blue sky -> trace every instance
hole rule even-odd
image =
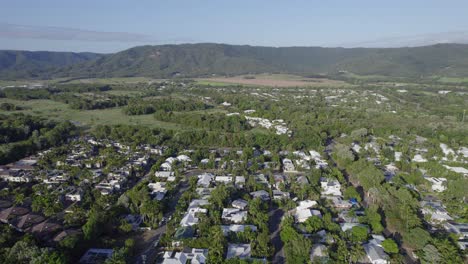
[[[386,46],[384,47],[430,44],[434,42],[468,42],[468,0],[394,0],[390,1],[368,0],[307,0],[232,0],[228,1],[216,0],[169,0],[165,1],[153,0],[22,0],[0,0],[1,11],[0,22],[0,49],[52,50],[73,51],[114,52],[138,45],[153,44],[208,42],[273,46],[342,46],[346,47],[365,46]]]

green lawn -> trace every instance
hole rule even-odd
[[[151,115],[129,116],[122,113],[122,108],[114,108],[98,110],[76,110],[69,108],[69,106],[63,103],[50,100],[39,100],[21,101],[3,98],[0,99],[0,103],[7,102],[11,103],[26,109],[18,111],[12,111],[8,112],[0,110],[0,114],[23,113],[32,115],[36,115],[55,120],[67,120],[80,123],[80,125],[90,127],[101,124],[106,125],[126,124],[133,125],[142,125],[152,127],[157,127],[169,129],[191,129],[179,124],[158,121]]]
[[[235,86],[239,86],[239,84],[232,83],[220,82],[201,79],[197,79],[196,82],[198,85],[202,85],[224,87]]]
[[[438,79],[439,82],[446,83],[464,83],[468,82],[468,77],[442,77]]]

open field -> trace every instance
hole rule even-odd
[[[79,79],[75,79],[65,82],[63,81],[61,82],[73,84],[80,83],[91,83],[108,84],[137,83],[143,82],[147,82],[158,81],[155,79],[144,77],[124,77],[122,78],[99,78]]]
[[[157,127],[169,129],[189,129],[179,124],[158,121],[154,119],[153,115],[128,116],[123,113],[121,108],[113,108],[97,110],[78,110],[72,109],[67,105],[63,103],[50,100],[39,100],[21,101],[3,98],[0,99],[0,103],[7,102],[12,103],[25,109],[24,110],[16,111],[0,111],[0,114],[4,114],[21,113],[39,116],[56,120],[68,120],[76,123],[81,126],[110,125],[123,124],[136,125],[140,125],[152,127]]]
[[[234,84],[250,86],[262,86],[285,87],[316,87],[333,86],[337,87],[344,86],[351,86],[351,85],[343,81],[327,79],[323,78],[310,78],[292,75],[280,74],[259,74],[255,75],[244,75],[233,77],[225,77],[203,78],[197,79],[198,83],[203,84],[217,85],[221,85],[225,86],[230,84]]]
[[[441,78],[437,80],[442,83],[467,83],[468,81],[468,77],[441,77]]]

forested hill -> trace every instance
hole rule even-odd
[[[143,76],[162,78],[170,77],[175,75],[189,77],[193,77],[213,74],[232,75],[251,73],[277,72],[307,75],[320,74],[333,74],[343,70],[362,75],[377,75],[411,77],[431,76],[435,75],[450,76],[466,76],[468,72],[468,45],[458,44],[440,44],[431,46],[408,48],[354,48],[286,47],[279,48],[217,44],[207,44],[195,44],[144,46],[137,47],[113,54],[104,55],[73,53],[51,53],[20,52],[15,55],[8,52],[0,52],[0,78],[7,78],[13,74],[17,77],[110,77]],[[44,66],[61,66],[52,70]]]
[[[0,78],[5,79],[30,78],[47,78],[49,74],[55,71],[59,68],[70,65],[80,63],[98,58],[103,55],[92,53],[78,53],[68,52],[26,51],[0,50]]]

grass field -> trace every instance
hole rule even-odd
[[[260,86],[283,87],[329,87],[333,86],[336,87],[351,86],[351,85],[343,81],[327,79],[325,78],[310,78],[292,75],[282,74],[259,74],[255,75],[244,75],[233,77],[225,77],[203,78],[197,79],[198,84],[203,84],[217,86],[242,85],[249,86]]]
[[[110,91],[106,91],[105,93],[118,96],[129,96],[129,97],[142,95],[143,93],[143,92],[135,90],[108,90]]]
[[[468,83],[468,77],[442,77],[438,79],[439,82],[444,83]]]
[[[131,83],[150,82],[154,81],[158,81],[158,80],[150,78],[144,77],[127,77],[123,78],[100,78],[80,79],[74,79],[64,83],[68,83],[72,84],[81,83],[90,83],[109,84],[114,84]]]
[[[50,100],[40,100],[20,101],[2,98],[0,99],[0,103],[7,102],[11,103],[26,109],[18,111],[0,111],[0,114],[25,113],[26,114],[35,115],[56,120],[65,120],[72,121],[82,126],[91,127],[99,124],[106,125],[126,124],[133,125],[142,125],[150,127],[157,127],[169,129],[192,129],[179,124],[156,121],[152,115],[128,116],[123,113],[121,108],[114,108],[98,110],[77,110],[69,108],[69,106],[63,103]]]

